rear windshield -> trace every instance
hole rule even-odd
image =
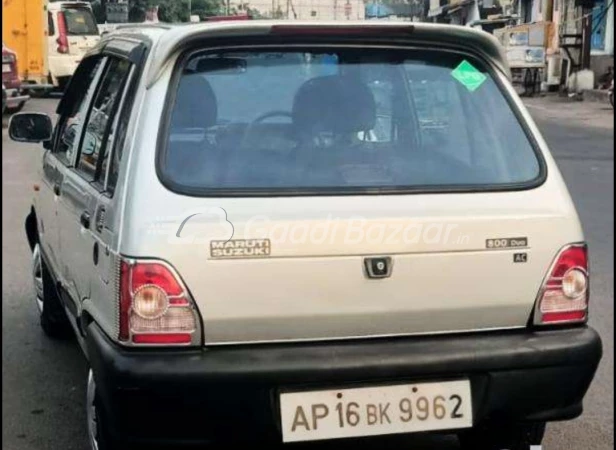
[[[248,192],[373,191],[498,187],[535,183],[541,174],[538,157],[520,123],[491,75],[482,63],[464,55],[441,51],[408,51],[339,49],[324,52],[235,52],[194,54],[183,66],[171,112],[165,146],[158,159],[163,180],[176,189],[193,192],[238,191]]]
[[[69,8],[64,8],[63,12],[65,16],[68,35],[98,35],[99,33],[95,18],[90,9],[81,7],[71,7]]]

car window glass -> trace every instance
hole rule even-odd
[[[68,111],[61,117],[57,131],[59,138],[55,152],[60,160],[68,165],[72,164],[73,158],[77,149],[77,141],[81,125],[84,121],[87,108],[87,99],[91,98],[92,94],[96,87],[95,81],[97,72],[101,69],[102,59],[99,59],[95,62],[84,62],[84,64],[92,64],[92,69],[88,71],[83,80],[77,80],[69,86],[69,91],[64,95],[76,97]]]
[[[358,52],[353,49],[339,49],[326,53],[269,52],[265,51],[243,52],[196,53],[188,61],[181,75],[170,117],[167,144],[160,160],[162,176],[185,192],[209,194],[212,190],[270,191],[384,189],[450,189],[454,186],[470,189],[535,183],[541,173],[540,163],[533,145],[492,74],[482,61],[451,52],[433,51],[393,51],[385,49]]]
[[[105,160],[102,162],[104,167],[109,164],[108,160],[111,159],[111,163],[109,167],[107,182],[105,189],[110,196],[114,194],[118,178],[122,153],[123,138],[125,131],[125,120],[121,120],[115,125],[117,132],[117,139],[115,142],[115,147],[112,151],[108,151],[105,156]],[[104,173],[104,168],[100,173]]]
[[[50,36],[54,36],[55,34],[55,28],[53,20],[53,16],[51,12],[48,12],[48,35]]]
[[[459,89],[454,79],[430,79],[428,70],[425,77],[416,74],[410,77],[410,84],[417,116],[424,145],[443,153],[448,157],[454,158],[471,166],[469,131],[474,124],[468,123],[469,119],[462,106]]]
[[[103,182],[104,178],[99,176],[106,167],[106,154],[109,149],[112,137],[110,132],[117,106],[120,100],[124,84],[129,74],[131,65],[128,61],[114,58],[110,62],[100,84],[100,88],[96,94],[87,121],[83,135],[77,169],[87,181],[98,181]]]
[[[361,131],[358,136],[362,141],[379,142],[391,142],[394,138],[394,125],[393,121],[394,115],[394,104],[393,100],[394,90],[394,82],[391,71],[383,69],[376,65],[367,65],[359,65],[353,70],[360,70],[360,77],[365,84],[370,90],[375,101],[376,107],[376,120],[374,128],[368,131]]]
[[[98,35],[98,29],[95,18],[90,9],[82,7],[72,7],[62,9],[65,18],[67,31],[69,35]]]
[[[107,171],[107,179],[105,189],[112,197],[117,182],[122,154],[122,149],[126,135],[126,131],[130,115],[130,102],[131,98],[130,91],[135,66],[131,66],[131,70],[124,84],[122,98],[118,105],[114,120],[109,133],[108,144],[109,148],[104,154],[100,172],[102,178]]]

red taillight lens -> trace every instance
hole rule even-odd
[[[539,294],[534,323],[539,325],[581,323],[587,320],[589,293],[588,256],[586,244],[575,244],[561,250],[550,270],[549,276],[545,281]]]
[[[161,288],[169,296],[178,296],[183,293],[183,289],[178,281],[174,276],[170,276],[170,271],[165,265],[157,263],[149,263],[147,264],[138,264],[133,267],[132,276],[133,289],[137,289],[145,285],[155,285]]]
[[[58,45],[57,49],[58,53],[65,54],[69,53],[68,30],[65,16],[64,12],[58,12],[57,16],[58,30],[59,36],[56,41]]]
[[[172,345],[193,343],[198,329],[197,317],[192,302],[180,281],[171,269],[163,263],[147,261],[123,261],[120,268],[119,329],[119,340],[136,344]]]
[[[190,335],[186,334],[174,333],[168,334],[155,334],[149,335],[147,334],[135,335],[132,342],[139,344],[157,344],[161,345],[178,344],[188,344],[192,341]]]

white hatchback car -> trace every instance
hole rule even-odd
[[[538,130],[509,83],[509,72],[501,48],[492,36],[464,27],[400,23],[233,22],[179,26],[150,25],[111,32],[83,59],[57,109],[59,119],[52,132],[51,118],[40,114],[14,115],[9,128],[13,140],[44,143],[40,186],[25,224],[33,255],[33,276],[43,329],[51,336],[64,335],[70,323],[90,363],[87,418],[92,448],[105,449],[154,443],[263,442],[284,443],[428,432],[458,434],[464,448],[525,450],[541,442],[546,422],[576,418],[603,352],[598,334],[587,325],[589,293],[588,256],[577,214],[560,174]]]

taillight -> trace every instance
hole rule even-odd
[[[119,316],[119,340],[128,344],[163,345],[175,345],[198,344],[200,339],[198,319],[193,302],[178,276],[166,263],[155,261],[122,260],[120,269]]]
[[[57,14],[58,30],[59,36],[56,41],[58,45],[57,49],[58,53],[65,54],[69,53],[68,31],[64,12],[58,12]]]
[[[585,244],[573,244],[562,249],[551,267],[549,273],[540,290],[536,307],[534,321],[535,325],[569,324],[586,322],[588,314],[589,288],[589,273],[587,248]]]

